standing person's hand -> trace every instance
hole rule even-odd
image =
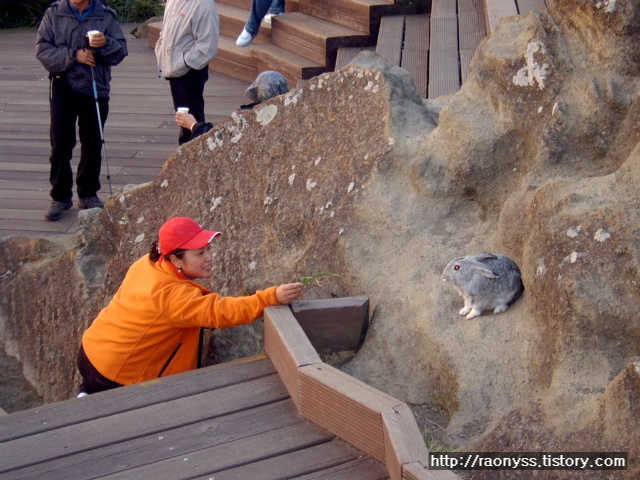
[[[186,114],[178,112],[176,112],[175,116],[175,120],[178,125],[191,131],[193,127],[197,122],[194,116],[190,114]]]
[[[106,45],[107,42],[106,38],[102,32],[89,36],[89,46],[93,48],[100,48]]]
[[[93,53],[90,49],[83,49],[76,50],[76,58],[78,62],[92,67],[96,67],[95,59]]]
[[[289,304],[299,298],[303,291],[304,287],[302,283],[296,282],[298,283],[285,284],[278,286],[276,290],[276,295],[277,299],[280,304]]]

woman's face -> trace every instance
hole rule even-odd
[[[213,254],[211,245],[207,245],[206,247],[200,249],[186,250],[182,259],[173,258],[172,261],[176,267],[181,268],[183,274],[190,279],[199,278],[206,278],[210,276],[212,269],[212,262]]]

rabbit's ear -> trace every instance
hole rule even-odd
[[[475,265],[471,266],[471,271],[485,277],[490,278],[498,278],[498,276],[494,274],[491,270],[487,268],[482,265],[478,264],[479,265]]]
[[[483,262],[486,260],[492,259],[494,260],[498,258],[496,255],[489,253],[484,253],[472,257],[472,259],[478,262]]]

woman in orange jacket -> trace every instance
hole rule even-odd
[[[120,287],[108,306],[104,308],[84,334],[78,356],[78,366],[84,381],[78,396],[140,382],[197,368],[201,328],[226,328],[250,323],[263,316],[263,309],[270,305],[288,304],[300,297],[303,290],[302,283],[285,284],[257,292],[252,296],[222,298],[192,280],[199,278],[208,278],[212,271],[212,255],[210,243],[220,232],[205,230],[189,217],[175,217],[167,221],[159,230],[159,243],[154,243],[150,253],[136,261],[129,269]]]

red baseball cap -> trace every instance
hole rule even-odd
[[[221,235],[221,232],[204,230],[199,224],[189,217],[175,217],[166,221],[159,230],[159,246],[161,255],[165,256],[171,253],[177,249],[198,249],[203,248],[210,243],[213,238]]]

